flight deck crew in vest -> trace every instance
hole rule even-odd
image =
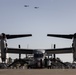
[[[51,68],[51,60],[48,59],[47,63],[47,67],[48,69]]]
[[[48,61],[47,57],[45,57],[44,61],[44,65],[46,69],[47,67],[47,61]]]

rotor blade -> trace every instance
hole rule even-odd
[[[50,36],[55,37],[64,38],[68,39],[72,39],[74,35],[70,34],[71,35],[67,35],[55,34],[47,34],[47,36],[48,36],[52,37]]]
[[[23,34],[19,35],[6,35],[7,39],[19,38],[24,37],[28,37],[33,35],[31,34]]]

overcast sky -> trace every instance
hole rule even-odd
[[[32,35],[32,37],[22,38],[14,39],[6,41],[8,42],[8,47],[18,47],[18,44],[20,44],[22,48],[27,48],[27,45],[29,48],[36,49],[43,49],[52,48],[50,47],[54,44],[56,44],[56,48],[58,48],[71,47],[72,41],[73,40],[59,38],[47,37],[47,34],[74,34],[76,31],[76,0],[0,0],[0,33],[13,34],[24,34],[31,33]],[[72,54],[69,54],[65,55],[56,55],[59,57],[64,61],[72,61]],[[29,5],[29,7],[24,7],[24,5]],[[40,7],[37,9],[33,8],[35,7]]]

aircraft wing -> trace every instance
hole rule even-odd
[[[15,48],[7,48],[7,53],[12,53],[17,54],[21,53],[22,54],[33,54],[33,49],[27,49]]]
[[[74,35],[72,34],[67,35],[57,34],[47,34],[47,36],[54,37],[64,38],[68,39],[72,39]]]
[[[16,35],[12,35],[6,34],[7,39],[11,39],[15,38],[26,37],[32,36],[32,34],[24,34]]]
[[[45,53],[50,54],[60,54],[63,53],[61,54],[66,53],[73,53],[72,48],[72,47],[68,48],[64,48],[52,49],[45,49]]]

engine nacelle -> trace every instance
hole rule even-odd
[[[76,38],[74,38],[73,43],[73,61],[76,61]]]
[[[2,62],[5,62],[6,60],[6,45],[5,41],[1,39],[0,41],[0,45],[1,55]]]

